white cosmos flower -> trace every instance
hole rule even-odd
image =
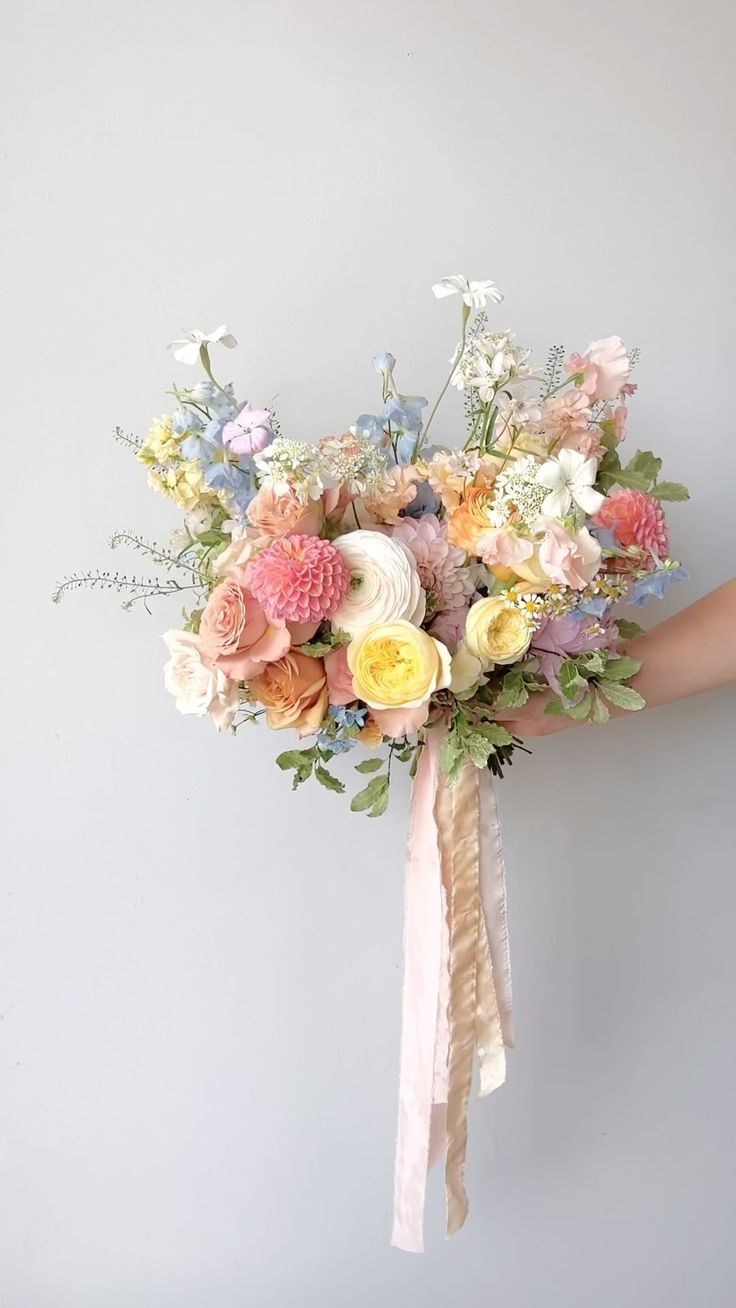
[[[441,279],[432,288],[435,297],[439,299],[457,293],[462,294],[463,302],[470,308],[481,309],[489,299],[492,303],[501,303],[504,297],[502,293],[492,280],[476,281],[469,281],[462,275],[452,275]]]
[[[335,539],[333,544],[341,553],[350,572],[350,584],[346,595],[331,619],[333,629],[353,636],[369,627],[404,618],[419,627],[425,615],[426,599],[420,581],[414,556],[403,543],[376,531],[360,529]]]
[[[597,476],[597,461],[571,449],[562,449],[557,456],[548,460],[538,469],[537,480],[540,485],[548,489],[549,493],[542,506],[542,514],[554,518],[564,518],[570,511],[574,501],[586,514],[596,513],[606,497],[592,488]]]
[[[179,362],[189,365],[195,365],[199,358],[201,346],[219,343],[230,349],[234,348],[237,343],[236,338],[229,331],[227,325],[223,324],[208,334],[196,328],[185,333],[185,339],[172,342],[169,348],[173,350],[175,359]]]

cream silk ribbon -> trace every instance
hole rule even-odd
[[[474,1055],[478,1055],[481,1096],[499,1087],[505,1079],[505,1047],[512,1043],[510,971],[506,917],[506,893],[497,810],[490,775],[467,762],[454,786],[450,787],[437,769],[443,732],[429,731],[415,780],[411,804],[405,902],[402,1041],[392,1244],[406,1251],[422,1252],[427,1170],[436,1161],[444,1157],[448,1237],[462,1227],[469,1208],[464,1182],[468,1110]]]

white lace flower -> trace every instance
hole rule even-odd
[[[538,484],[549,491],[542,507],[543,515],[554,518],[564,518],[570,511],[574,502],[587,514],[594,514],[599,508],[606,497],[592,488],[597,476],[597,463],[595,459],[586,457],[576,450],[564,448],[560,450],[558,455],[541,465],[537,473]]]
[[[439,299],[457,293],[461,294],[464,304],[470,308],[479,309],[483,307],[488,299],[495,304],[503,301],[503,294],[492,280],[476,281],[469,281],[462,275],[452,275],[444,278],[432,286],[433,294]]]
[[[342,555],[350,572],[350,584],[347,594],[332,617],[333,630],[345,632],[352,636],[374,625],[404,619],[419,627],[425,615],[426,601],[414,557],[406,545],[379,532],[361,529],[337,538],[333,543]]]
[[[174,357],[178,362],[192,366],[198,362],[201,347],[219,343],[230,349],[234,348],[237,344],[236,338],[229,331],[227,325],[223,324],[212,332],[206,333],[196,328],[185,332],[185,339],[172,342],[169,347],[174,352]]]

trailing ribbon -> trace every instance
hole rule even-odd
[[[478,1053],[481,1096],[499,1087],[505,1079],[505,1047],[512,1044],[511,986],[506,913],[506,890],[497,810],[490,775],[466,762],[454,786],[449,786],[437,767],[443,732],[430,730],[420,759],[412,796],[406,873],[401,1061],[392,1243],[405,1251],[422,1252],[427,1170],[436,1161],[444,1157],[448,1237],[462,1227],[469,1207],[464,1182],[468,1110],[474,1054]]]

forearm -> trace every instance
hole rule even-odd
[[[651,707],[683,698],[736,681],[736,580],[731,580],[710,594],[636,639],[627,642],[625,651],[641,661],[641,669],[631,684],[640,692]]]

